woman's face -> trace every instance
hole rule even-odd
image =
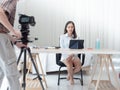
[[[74,25],[71,23],[70,22],[67,26],[67,28],[66,28],[69,35],[72,35],[74,29]]]

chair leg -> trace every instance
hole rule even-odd
[[[58,81],[57,85],[60,85],[60,79],[64,79],[65,78],[60,78],[61,70],[60,72],[61,67],[59,67],[58,77]],[[80,81],[82,86],[83,86],[83,73],[82,68],[80,71],[81,77]],[[77,79],[78,79],[78,78],[77,77]]]
[[[61,71],[60,73],[61,66],[59,69],[58,76],[58,86],[60,83],[60,75]]]
[[[81,84],[83,87],[83,73],[82,69],[80,70],[81,76]]]

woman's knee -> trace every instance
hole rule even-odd
[[[74,63],[81,64],[81,60],[79,58],[75,58],[73,61]]]
[[[74,73],[76,73],[80,71],[81,69],[80,65],[79,67],[74,68]]]
[[[67,59],[64,63],[68,65],[72,64],[72,60],[71,59]]]

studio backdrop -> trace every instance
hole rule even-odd
[[[44,46],[58,46],[59,44],[59,37],[64,31],[64,27],[67,21],[71,20],[75,22],[76,28],[77,33],[80,38],[85,40],[85,47],[88,48],[95,48],[95,42],[98,37],[100,40],[101,48],[108,48],[113,49],[120,50],[120,5],[119,6],[120,1],[118,0],[19,0],[19,2],[17,8],[16,19],[15,24],[15,28],[18,28],[19,23],[18,22],[18,18],[19,18],[18,14],[23,13],[32,16],[34,16],[36,21],[36,25],[34,27],[30,26],[30,36],[34,37],[38,37],[38,40],[34,42],[35,45]]]

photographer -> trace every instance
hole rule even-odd
[[[21,43],[23,42],[16,42],[17,39],[21,38],[21,32],[17,30],[16,31],[13,27],[14,21],[15,16],[16,6],[18,0],[0,0],[0,86],[1,88],[2,81],[4,77],[5,76],[6,76],[10,85],[10,89],[8,90],[20,90],[19,77],[19,73],[17,69],[17,65],[16,60],[17,60],[14,50],[12,43],[16,44],[19,47],[25,47],[27,46]],[[13,36],[15,37],[12,37]]]

